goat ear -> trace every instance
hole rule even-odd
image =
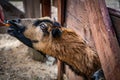
[[[55,27],[61,27],[60,23],[56,22],[54,22],[53,25]]]
[[[54,38],[58,38],[61,37],[62,33],[60,29],[59,28],[55,28],[53,29],[52,30],[52,35]]]

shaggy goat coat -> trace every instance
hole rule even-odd
[[[51,37],[47,37],[42,41],[36,44],[34,44],[35,49],[39,50],[50,55],[59,59],[62,61],[66,62],[68,64],[78,73],[82,75],[92,76],[93,73],[99,69],[100,69],[100,63],[99,58],[95,51],[94,51],[87,45],[83,39],[74,32],[73,31],[66,28],[62,28],[62,36],[59,38],[55,39]]]

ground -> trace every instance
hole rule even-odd
[[[33,60],[31,56],[30,57],[30,52],[28,51],[28,47],[23,44],[16,39],[12,37],[7,34],[0,34],[0,80],[56,80],[57,76],[57,66],[55,65],[45,65],[47,64],[39,61],[37,61]]]

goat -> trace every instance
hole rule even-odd
[[[92,50],[92,48],[83,40],[81,36],[76,34],[75,31],[72,30],[68,28],[64,27],[61,26],[58,22],[54,21],[47,17],[43,17],[43,18],[34,19],[30,19],[12,20],[8,21],[8,22],[11,26],[9,27],[8,32],[9,34],[15,37],[28,46],[43,53],[54,57],[64,62],[70,66],[75,72],[76,73],[80,75],[84,76],[89,80],[90,78],[94,73],[96,71],[101,68],[101,66],[99,58],[96,52],[97,51]]]

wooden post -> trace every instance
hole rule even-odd
[[[62,63],[59,59],[57,64],[58,66],[58,75],[57,79],[59,80],[63,80],[64,68],[63,61]]]
[[[63,27],[65,20],[65,16],[64,18],[65,14],[65,10],[64,12],[65,6],[65,0],[59,0],[57,1],[58,11],[58,21]],[[63,80],[64,68],[64,66],[63,61],[62,63],[59,59],[58,61],[58,80]]]
[[[86,8],[88,12],[87,13],[89,18],[90,26],[92,33],[95,43],[96,48],[101,62],[102,66],[106,79],[107,80],[120,80],[120,48],[117,41],[116,36],[114,33],[114,31],[112,27],[111,20],[110,20],[108,12],[106,7],[105,2],[104,0],[86,0]]]
[[[65,12],[66,6],[65,8],[66,3],[65,0],[59,0],[57,1],[58,3],[58,20],[61,24],[63,27],[65,20]]]
[[[33,0],[34,8],[34,17],[37,18],[41,17],[41,13],[39,12],[41,12],[40,5],[40,0]]]
[[[66,17],[66,22],[65,22],[67,26],[67,27],[72,29],[85,40],[86,40],[87,44],[95,50],[94,43],[92,36],[91,31],[89,27],[88,14],[86,14],[87,12],[85,8],[85,0],[67,0],[66,10],[66,14],[65,19]],[[84,80],[84,76],[82,76],[75,74],[75,72],[71,70],[68,66],[65,66],[65,73],[67,76],[69,80]],[[81,60],[80,64],[82,62]]]
[[[111,19],[114,27],[117,38],[117,39],[119,43],[119,47],[120,45],[120,11],[110,8],[108,8]]]
[[[108,8],[111,19],[115,30],[116,34],[119,44],[120,47],[120,11],[114,9]]]
[[[40,1],[42,2],[42,17],[48,16],[51,17],[51,0],[44,0]]]
[[[40,16],[40,0],[23,0],[23,3],[25,11],[26,17],[31,18],[39,18]]]
[[[33,3],[33,1],[31,0],[23,0],[23,3],[25,11],[25,16],[28,18],[34,18]]]

